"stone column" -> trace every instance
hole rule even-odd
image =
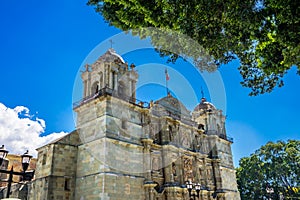
[[[110,71],[109,74],[109,88],[114,89],[113,84],[114,79],[113,81],[114,78],[114,74],[113,71]]]
[[[172,165],[171,158],[168,158],[168,155],[165,155],[166,152],[163,149],[163,166],[164,174],[165,182],[167,183],[174,182],[174,179],[172,171]]]
[[[91,83],[90,78],[90,73],[86,71],[87,72],[83,72],[81,75],[82,80],[84,85],[83,97],[86,97],[90,95],[90,89],[91,91],[90,87],[91,87],[90,81]]]
[[[214,172],[215,179],[215,183],[216,189],[214,190],[222,189],[222,181],[220,173],[220,159],[213,159],[212,162],[212,168],[214,169],[212,169]]]
[[[87,82],[88,81],[84,80],[84,86],[83,97],[87,97],[88,96],[87,91]]]
[[[127,94],[126,94],[128,97],[131,97],[132,94],[132,81],[130,80],[128,76],[128,83],[127,84],[128,84],[128,91],[127,91]],[[128,75],[129,76],[129,75]]]
[[[132,86],[131,87],[132,89],[131,96],[134,100],[136,97],[136,81],[132,80],[131,83]]]
[[[112,88],[116,91],[118,87],[117,73],[115,71],[114,74],[114,88]]]
[[[145,192],[145,200],[155,200],[155,189],[154,189],[157,184],[156,184],[152,182],[147,182],[144,184]]]
[[[209,111],[207,119],[207,130],[209,131],[213,130],[212,117],[212,115]]]
[[[142,142],[144,146],[143,153],[143,158],[144,164],[143,162],[145,177],[147,182],[150,181],[152,181],[151,176],[151,155],[150,151],[151,147],[151,144],[153,144],[153,140],[149,138],[146,138],[142,139]]]
[[[87,96],[90,96],[91,94],[91,76],[89,72],[87,82]]]
[[[108,87],[109,87],[110,79],[110,68],[109,64],[105,64],[104,79],[105,85],[103,86]]]
[[[203,181],[205,186],[207,187],[208,185],[208,177],[206,165],[207,164],[207,160],[205,157],[203,160],[203,173],[204,181]]]

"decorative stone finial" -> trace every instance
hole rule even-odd
[[[88,72],[89,70],[89,65],[87,63],[85,66],[85,71]]]
[[[131,70],[133,70],[133,72],[136,66],[132,63],[130,66]]]

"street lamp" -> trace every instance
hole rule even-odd
[[[28,168],[32,156],[28,154],[28,149],[22,156],[21,154],[21,159],[23,171],[21,172],[19,172],[13,171],[13,167],[12,165],[11,170],[4,170],[0,168],[0,173],[9,174],[7,189],[7,193],[6,198],[9,198],[10,195],[11,185],[13,181],[13,175],[23,176],[22,177],[24,178],[21,180],[29,180],[29,181],[33,178],[34,174],[34,170],[32,171],[26,171]],[[0,167],[5,159],[8,153],[3,144],[0,148]]]
[[[8,153],[8,152],[5,148],[3,144],[0,148],[0,167],[2,165],[3,161],[6,157]]]
[[[32,157],[33,156],[29,155],[28,149],[22,156],[21,154],[22,162],[22,166],[24,173],[28,168],[29,164]]]
[[[190,200],[196,200],[196,196],[199,200],[199,195],[200,193],[201,187],[200,183],[192,183],[191,181],[187,181],[186,184],[189,194]]]

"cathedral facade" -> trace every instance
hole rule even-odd
[[[239,200],[231,149],[232,139],[227,136],[225,128],[225,117],[220,110],[203,98],[191,113],[178,99],[169,94],[158,100],[149,103],[136,100],[136,85],[138,78],[138,74],[133,64],[129,65],[111,48],[91,65],[86,65],[81,77],[83,82],[83,96],[82,100],[74,104],[74,110],[77,114],[76,130],[69,134],[38,149],[38,156],[35,180],[31,184],[29,200],[48,199],[89,200],[93,199],[110,200],[132,199],[137,200],[188,200],[192,198],[202,200]]]

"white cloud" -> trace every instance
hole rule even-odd
[[[6,149],[9,150],[9,153],[18,154],[22,154],[28,149],[31,155],[35,157],[37,156],[37,152],[35,149],[52,141],[67,134],[68,133],[63,132],[57,133],[53,133],[46,136],[40,136],[45,130],[45,121],[34,116],[35,115],[30,115],[29,109],[23,106],[18,106],[13,109],[6,107],[4,104],[0,103],[0,145],[4,144]]]

